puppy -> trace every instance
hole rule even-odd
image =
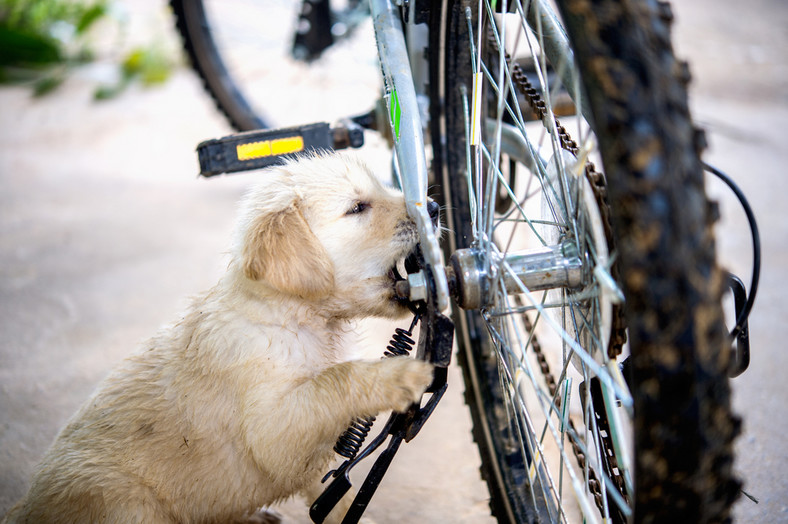
[[[146,343],[143,348],[114,371],[62,430],[38,467],[27,495],[10,511],[4,522],[57,523],[211,523],[244,521],[259,508],[301,493],[311,502],[321,491],[320,479],[334,458],[332,446],[353,418],[390,410],[403,410],[419,399],[432,380],[431,365],[405,357],[371,361],[353,360],[351,320],[367,316],[400,317],[408,310],[394,296],[394,266],[416,248],[417,234],[401,193],[383,187],[362,163],[349,156],[322,154],[303,158],[260,174],[261,183],[243,202],[227,272],[214,287],[196,299],[182,318]]]

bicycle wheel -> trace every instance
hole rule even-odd
[[[301,2],[269,0],[170,0],[187,56],[207,91],[233,127],[240,131],[320,121],[331,121],[369,111],[380,96],[379,70],[372,28],[361,4],[356,0],[340,1],[342,9],[329,14],[327,0]],[[294,40],[298,35],[309,34],[309,18],[301,15],[298,9],[303,6],[305,10],[313,9],[315,15],[332,21],[321,32],[330,31],[329,41],[335,42],[317,56],[294,58]]]
[[[559,17],[546,2],[474,2],[446,0],[431,16],[431,127],[435,171],[442,180],[436,196],[448,211],[447,255],[453,255],[453,288],[463,309],[454,308],[459,353],[484,476],[490,488],[492,513],[502,522],[649,522],[653,521],[710,522],[725,520],[739,486],[732,474],[732,443],[740,423],[730,412],[726,372],[729,355],[720,308],[722,277],[715,264],[712,233],[713,211],[704,194],[701,163],[702,135],[692,126],[687,105],[685,68],[674,59],[669,39],[670,12],[666,4],[644,0],[566,0],[558,2]]]

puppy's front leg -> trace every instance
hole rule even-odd
[[[404,411],[412,403],[419,400],[433,378],[432,365],[405,356],[374,361],[352,361],[334,365],[284,395],[279,402],[266,413],[247,413],[246,433],[251,450],[261,469],[266,470],[276,483],[285,482],[291,489],[299,491],[305,488],[321,474],[333,455],[332,447],[338,437],[355,417],[375,415],[384,410]]]
[[[290,396],[309,418],[303,421],[311,428],[304,428],[304,436],[311,435],[315,446],[325,445],[332,446],[338,436],[355,417],[372,416],[387,410],[404,411],[414,402],[418,402],[433,378],[433,367],[425,362],[405,357],[399,357],[373,361],[351,361],[332,366],[295,390]],[[300,421],[293,421],[302,428]]]
[[[295,391],[296,395],[309,402],[324,402],[327,409],[339,414],[336,410],[338,404],[344,404],[347,409],[345,415],[350,417],[375,415],[381,411],[389,410],[404,411],[414,402],[418,401],[433,379],[433,367],[426,362],[405,357],[398,357],[372,361],[354,361],[338,364],[327,369],[305,385],[302,391]],[[346,423],[342,422],[343,430]]]

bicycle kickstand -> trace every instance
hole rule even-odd
[[[333,475],[334,479],[310,508],[310,518],[316,523],[322,523],[330,512],[348,492],[352,486],[349,476],[350,470],[357,464],[376,450],[391,436],[388,445],[379,455],[354,499],[342,522],[344,524],[354,524],[359,521],[403,441],[408,442],[417,435],[441,399],[447,388],[447,373],[451,358],[454,328],[453,322],[433,307],[434,300],[428,300],[426,311],[421,317],[421,327],[418,346],[417,357],[429,362],[435,366],[433,382],[426,391],[432,395],[424,405],[414,404],[405,413],[393,413],[379,435],[358,455],[345,461],[340,467],[326,475],[324,481]]]

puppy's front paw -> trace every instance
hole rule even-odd
[[[405,411],[411,404],[420,400],[422,395],[433,380],[433,366],[426,362],[406,357],[395,357],[385,359],[379,362],[379,381],[387,406],[383,409],[391,409],[395,411]]]

